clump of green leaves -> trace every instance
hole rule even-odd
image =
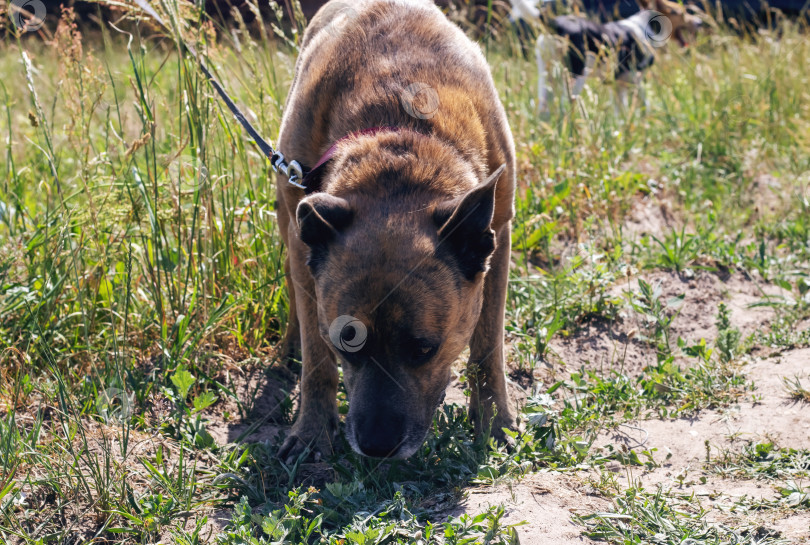
[[[721,363],[728,363],[737,357],[737,353],[741,338],[741,334],[739,330],[731,325],[730,318],[730,312],[726,304],[721,302],[718,307],[718,314],[716,323],[718,330],[718,336],[716,341],[716,345]]]
[[[306,544],[315,542],[333,545],[356,544],[360,545],[388,543],[397,544],[452,544],[456,545],[485,542],[494,545],[515,545],[519,543],[514,525],[507,525],[502,522],[504,507],[491,507],[482,513],[474,516],[465,514],[442,523],[422,522],[409,511],[402,493],[397,492],[392,500],[384,503],[374,512],[357,512],[349,523],[342,527],[330,530],[323,525],[325,512],[331,508],[329,504],[341,500],[330,495],[324,496],[316,489],[311,487],[305,491],[298,489],[290,490],[288,500],[282,507],[270,509],[264,513],[266,506],[253,510],[246,496],[241,498],[227,527],[217,538],[217,545],[268,545],[280,543]]]
[[[640,487],[631,487],[615,499],[615,510],[587,515],[575,515],[574,519],[586,527],[585,535],[613,543],[710,543],[718,545],[769,545],[788,544],[785,540],[779,539],[777,533],[762,532],[757,528],[734,528],[706,520],[706,511],[694,506],[693,498],[681,499],[670,496],[660,488],[653,494]]]
[[[646,332],[640,337],[656,346],[659,362],[672,354],[670,332],[672,323],[679,312],[685,298],[683,294],[671,298],[665,301],[662,298],[662,288],[660,283],[652,286],[642,279],[638,279],[639,292],[633,294],[630,299],[630,303],[633,309],[643,317],[646,328]]]
[[[810,403],[810,389],[803,384],[800,376],[794,376],[793,378],[783,377],[783,382],[785,386],[785,389],[790,397],[796,400]]]
[[[725,452],[711,463],[711,469],[721,475],[766,480],[810,477],[810,450],[803,449],[781,448],[771,442],[748,444],[739,452]]]
[[[683,272],[698,256],[700,249],[700,237],[686,232],[685,225],[680,232],[673,230],[662,240],[654,236],[651,236],[652,240],[656,243],[660,251],[658,258],[658,264],[665,268],[671,268],[675,270],[679,273]]]
[[[794,480],[789,480],[785,485],[779,487],[779,491],[782,497],[782,502],[789,507],[793,508],[797,508],[801,507],[810,508],[810,488],[803,485],[800,481]]]
[[[205,391],[191,397],[191,408],[187,402],[192,387],[197,383],[197,379],[188,371],[184,365],[180,365],[169,378],[176,389],[164,388],[163,393],[174,405],[175,409],[172,420],[163,424],[167,431],[174,434],[178,438],[183,438],[199,448],[209,448],[215,445],[214,439],[206,429],[201,413],[217,401],[217,397],[212,391]]]

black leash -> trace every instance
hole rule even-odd
[[[205,64],[194,48],[186,43],[177,29],[176,39],[195,59],[203,72],[220,97],[237,120],[256,143],[263,154],[270,158],[272,167],[276,172],[280,172],[289,178],[289,183],[295,186],[308,191],[307,187],[299,182],[304,180],[305,175],[303,167],[295,160],[288,162],[282,153],[274,149],[270,143],[263,139],[239,108],[229,96]],[[172,29],[145,0],[135,0],[138,6],[158,22],[165,30],[172,31]]]

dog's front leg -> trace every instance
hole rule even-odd
[[[288,368],[298,370],[298,363],[301,359],[301,336],[297,313],[295,294],[295,287],[292,279],[289,254],[284,261],[285,273],[287,282],[289,305],[289,311],[287,327],[282,344],[284,352],[285,363]]]
[[[576,76],[573,86],[571,96],[571,100],[576,100],[581,94],[584,88],[585,82],[592,72],[595,64],[596,58],[592,53],[586,53],[585,64],[583,74]]]
[[[628,92],[628,84],[623,80],[617,78],[614,87],[615,91],[614,104],[614,113],[616,117],[619,117],[625,115],[629,107]]]
[[[641,89],[641,73],[636,71],[631,72],[627,71],[616,77],[615,85],[616,99],[614,106],[615,112],[618,117],[619,113],[619,108],[621,108],[621,113],[626,115],[630,106],[629,93],[631,86],[637,89]]]
[[[553,38],[541,34],[538,38],[535,47],[535,57],[538,73],[538,99],[537,106],[538,110],[541,114],[549,111],[549,106],[550,90],[548,86],[548,76],[549,66],[553,59],[554,53],[554,42]]]
[[[295,255],[296,250],[302,251],[302,244],[294,245],[290,246],[291,260],[291,277],[295,287],[297,315],[299,321],[302,347],[302,370],[298,416],[288,436],[279,451],[279,458],[290,464],[308,447],[311,451],[313,456],[317,461],[322,456],[331,454],[338,429],[337,395],[339,376],[335,359],[333,354],[319,332],[317,309],[313,279],[306,266],[303,255]]]
[[[636,83],[641,101],[645,112],[649,109],[649,101],[644,84],[643,74],[639,73]]]
[[[485,277],[482,310],[470,342],[470,359],[468,365],[468,375],[471,393],[470,402],[470,415],[475,425],[476,433],[481,434],[491,425],[492,435],[499,440],[506,440],[503,428],[515,429],[515,420],[508,396],[504,371],[504,316],[510,260],[511,232],[510,225],[506,223],[497,234],[495,251],[491,258],[490,268]]]

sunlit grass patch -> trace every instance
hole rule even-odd
[[[720,457],[715,457],[710,465],[710,469],[724,476],[751,478],[768,480],[779,479],[797,479],[810,476],[810,451],[800,449],[782,448],[772,443],[747,444],[740,452],[724,451]]]
[[[286,325],[288,311],[272,169],[213,94],[193,61],[150,25],[120,22],[131,38],[109,26],[82,35],[68,10],[52,44],[6,34],[0,47],[0,130],[3,136],[0,182],[0,540],[11,543],[88,541],[204,543],[213,509],[233,520],[219,542],[228,545],[255,539],[340,542],[513,543],[516,531],[502,507],[450,517],[468,487],[507,483],[539,469],[575,471],[617,459],[627,466],[651,463],[644,455],[593,452],[593,440],[600,431],[642,417],[672,418],[736,402],[752,391],[739,360],[754,344],[786,349],[809,345],[808,330],[795,327],[810,314],[810,178],[808,101],[810,44],[800,26],[785,20],[778,29],[747,36],[719,29],[688,51],[664,50],[644,82],[651,104],[616,112],[610,85],[593,80],[576,105],[558,100],[549,118],[533,111],[535,69],[508,31],[487,39],[485,47],[517,143],[519,188],[513,232],[514,264],[507,308],[509,360],[528,376],[555,360],[551,343],[591,320],[612,321],[628,304],[643,320],[638,339],[654,349],[654,362],[638,372],[572,368],[564,380],[530,384],[521,414],[525,428],[510,447],[475,439],[463,408],[448,405],[439,412],[423,449],[410,461],[380,463],[358,457],[345,448],[327,462],[284,467],[276,457],[278,440],[218,444],[209,431],[213,412],[230,402],[228,419],[285,426],[293,416],[294,394],[279,391],[277,413],[251,421],[252,399],[240,399],[235,385],[248,367],[278,368],[275,346]],[[187,4],[181,20],[186,38],[196,45],[266,138],[276,137],[302,26],[269,19],[250,29],[237,17],[232,27],[218,34],[198,7]],[[717,316],[719,337],[686,343],[670,330],[679,305],[636,276],[650,269],[667,269],[686,276],[705,269],[757,277],[783,288],[783,295],[761,301],[777,313],[771,325],[744,341],[723,314]],[[616,513],[580,518],[590,533],[608,540],[655,540],[660,533],[721,543],[777,543],[770,536],[707,524],[702,514],[661,496],[634,489],[623,496]],[[758,446],[714,467],[718,472],[779,479],[784,504],[807,508],[804,452]],[[637,236],[626,225],[637,203],[668,204],[675,222],[671,229]],[[786,384],[796,399],[807,399],[803,376]],[[634,288],[624,298],[611,288],[630,277]]]
[[[693,497],[678,497],[659,489],[655,492],[650,492],[640,487],[631,487],[615,499],[616,511],[574,516],[586,527],[586,535],[615,544],[668,542],[673,543],[710,543],[720,545],[788,545],[787,541],[764,528],[750,527],[732,527],[707,520],[706,511],[702,510]]]

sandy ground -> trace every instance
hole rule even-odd
[[[551,472],[539,472],[528,476],[511,484],[470,489],[467,499],[452,514],[457,516],[465,512],[473,514],[479,512],[492,505],[504,504],[506,511],[505,524],[525,523],[517,528],[521,544],[553,545],[578,545],[595,543],[581,534],[582,528],[571,521],[571,515],[577,513],[584,515],[607,510],[611,507],[610,501],[600,496],[584,482],[581,476]]]
[[[655,460],[660,466],[651,470],[638,467],[628,468],[616,464],[608,469],[616,472],[616,479],[623,490],[633,483],[652,491],[664,487],[682,496],[694,494],[700,505],[709,511],[708,520],[721,522],[730,527],[757,525],[796,544],[810,542],[810,512],[767,510],[730,513],[735,504],[742,501],[774,500],[779,496],[773,482],[757,480],[723,478],[705,469],[708,441],[710,457],[716,458],[722,452],[737,452],[748,442],[770,442],[781,446],[802,449],[810,449],[810,404],[790,399],[785,390],[782,379],[810,373],[810,349],[790,351],[746,366],[747,377],[755,383],[756,389],[749,399],[722,410],[703,411],[693,418],[638,421],[603,433],[596,442],[596,448],[605,448],[610,444],[613,448],[656,449]],[[571,521],[571,514],[609,510],[611,502],[595,494],[587,484],[589,478],[596,479],[595,472],[584,471],[572,474],[537,473],[509,486],[472,489],[460,512],[475,512],[485,505],[504,503],[507,507],[506,523],[528,522],[518,529],[522,544],[558,544],[591,543]]]
[[[779,496],[773,484],[767,481],[723,478],[705,469],[708,441],[714,458],[723,450],[735,452],[748,442],[773,441],[780,446],[810,449],[810,404],[791,400],[785,391],[781,378],[807,374],[810,369],[810,348],[789,352],[751,364],[747,369],[749,378],[756,384],[756,400],[748,400],[723,410],[704,411],[695,417],[672,420],[650,420],[631,423],[633,428],[623,426],[603,433],[596,442],[596,448],[615,447],[657,449],[655,460],[660,466],[651,470],[638,467],[628,468],[616,464],[606,469],[616,471],[616,479],[624,490],[632,481],[653,492],[660,486],[686,497],[693,494],[702,507],[709,510],[708,519],[733,527],[756,524],[797,544],[810,542],[810,513],[806,511],[789,512],[772,510],[729,513],[734,504],[743,500],[773,500]],[[507,509],[506,523],[513,524],[526,521],[518,530],[522,544],[575,544],[592,543],[570,519],[573,513],[584,514],[609,510],[612,503],[596,493],[587,483],[598,476],[592,470],[566,474],[539,472],[512,484],[471,489],[467,499],[454,514],[465,512],[474,513],[489,505],[503,503]]]
[[[596,440],[595,448],[655,449],[656,468],[648,469],[641,467],[608,466],[621,490],[629,486],[631,480],[652,492],[661,486],[683,496],[694,493],[695,501],[709,511],[708,518],[731,527],[755,525],[797,544],[810,542],[810,512],[767,509],[755,511],[733,510],[736,503],[777,499],[776,482],[724,478],[706,469],[707,443],[711,460],[726,452],[738,452],[747,442],[772,441],[783,447],[810,449],[810,404],[790,400],[783,385],[783,377],[810,376],[810,348],[774,354],[769,349],[760,351],[767,357],[753,357],[742,369],[756,387],[735,405],[719,410],[707,410],[687,419],[638,421],[605,432]],[[522,544],[593,544],[571,519],[572,514],[588,514],[612,509],[612,502],[588,484],[598,480],[596,469],[563,473],[539,472],[510,483],[491,487],[475,486],[468,488],[465,500],[447,515],[474,514],[492,504],[506,505],[506,524],[526,523],[517,528]],[[680,336],[692,344],[704,337],[710,345],[717,336],[716,319],[718,306],[722,301],[730,308],[732,325],[740,329],[744,336],[768,325],[776,316],[770,307],[750,307],[767,295],[780,295],[778,289],[737,273],[723,276],[700,271],[686,278],[670,272],[654,272],[643,276],[650,285],[660,285],[663,300],[683,294],[685,299],[672,324],[672,342]],[[655,351],[638,334],[646,328],[643,317],[628,308],[612,323],[594,321],[585,324],[571,336],[552,340],[553,357],[535,370],[535,378],[546,383],[583,367],[602,373],[618,368],[632,376],[656,361]],[[251,399],[248,420],[233,417],[238,414],[237,406],[219,407],[208,428],[219,443],[234,441],[242,436],[253,442],[272,439],[285,425],[280,403],[285,391],[295,393],[295,377],[275,367],[268,372],[248,371],[235,382],[240,383],[240,398]],[[465,405],[462,383],[454,379],[445,401]],[[638,289],[637,279],[628,279],[614,287],[614,294],[626,297]],[[509,387],[516,399],[525,398],[526,392],[513,380]],[[220,526],[221,515],[211,520],[212,526]],[[227,420],[223,418],[224,411],[233,415]]]
[[[671,327],[671,346],[674,350],[677,338],[681,337],[689,343],[696,343],[702,338],[711,343],[717,336],[716,320],[719,304],[724,302],[729,309],[731,325],[739,329],[744,337],[769,323],[774,318],[774,311],[769,307],[749,307],[767,296],[777,296],[783,294],[778,288],[746,278],[739,272],[725,279],[708,272],[698,272],[684,278],[672,272],[657,272],[641,277],[653,287],[661,286],[660,299],[665,302],[683,294],[683,302],[676,311]],[[570,337],[556,337],[551,341],[552,363],[545,368],[550,374],[559,373],[561,364],[568,370],[575,371],[582,366],[605,373],[613,368],[635,375],[646,366],[655,362],[655,349],[642,338],[651,329],[644,316],[630,309],[624,309],[615,322],[593,321],[586,323]],[[612,294],[629,300],[639,291],[638,276],[624,280],[612,288]]]

